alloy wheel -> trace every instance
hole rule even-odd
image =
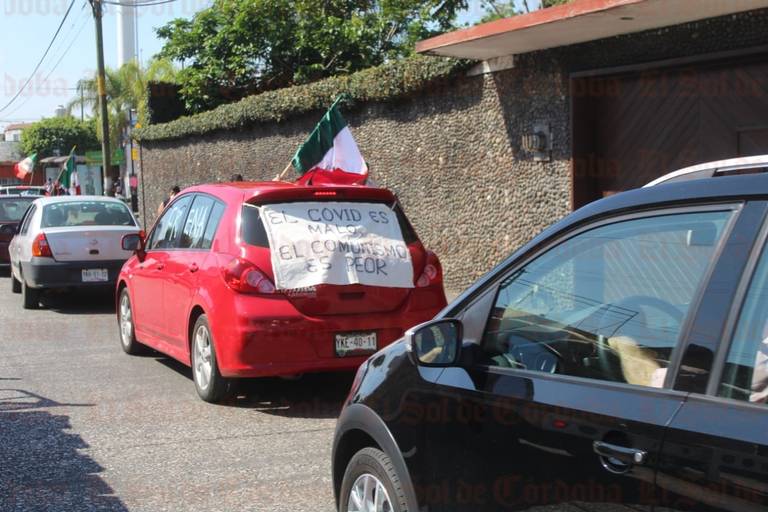
[[[121,298],[119,307],[120,309],[120,326],[121,340],[124,346],[129,347],[132,341],[133,330],[131,305],[129,297],[126,292]]]
[[[366,473],[359,476],[354,483],[350,491],[347,508],[348,512],[393,512],[393,506],[385,487],[377,477],[369,473]]]
[[[212,367],[212,348],[210,340],[210,335],[205,325],[200,325],[195,333],[194,342],[194,370],[196,380],[201,389],[207,389],[211,381]]]

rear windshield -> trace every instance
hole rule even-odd
[[[244,205],[242,213],[241,234],[242,240],[251,245],[267,248],[269,247],[269,243],[266,231],[260,217],[260,209]],[[418,241],[418,237],[399,204],[396,204],[394,210],[398,219],[405,244],[410,244]]]
[[[0,223],[5,222],[16,222],[20,221],[23,215],[29,206],[34,200],[36,198],[30,197],[32,198],[0,198]]]
[[[46,205],[43,209],[41,227],[98,226],[135,226],[135,222],[126,206],[120,203],[101,201],[72,201]]]

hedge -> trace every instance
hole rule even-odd
[[[345,76],[336,76],[312,83],[267,92],[251,96],[234,103],[223,105],[209,111],[190,116],[185,116],[167,123],[146,126],[133,132],[139,141],[151,141],[183,138],[189,136],[200,135],[219,130],[234,130],[257,123],[281,121],[287,118],[313,110],[322,110],[328,107],[339,94],[345,94],[345,101],[349,103],[372,101],[386,101],[416,92],[437,81],[448,77],[469,67],[471,61],[442,58],[417,56],[367,69]]]

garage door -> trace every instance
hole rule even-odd
[[[616,192],[641,186],[664,174],[685,166],[712,160],[768,153],[768,62],[752,62],[733,64],[712,64],[653,70],[621,75],[572,79],[573,103],[573,140],[574,144],[573,197],[575,207]]]

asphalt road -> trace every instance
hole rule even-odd
[[[11,295],[8,274],[0,274],[0,511],[152,511],[333,511],[330,471],[330,449],[335,420],[353,377],[347,373],[310,376],[298,381],[258,380],[244,382],[237,398],[227,405],[208,405],[197,398],[188,368],[162,356],[129,357],[120,350],[111,294],[63,294],[45,297],[46,308],[36,311],[23,311],[19,295]]]

